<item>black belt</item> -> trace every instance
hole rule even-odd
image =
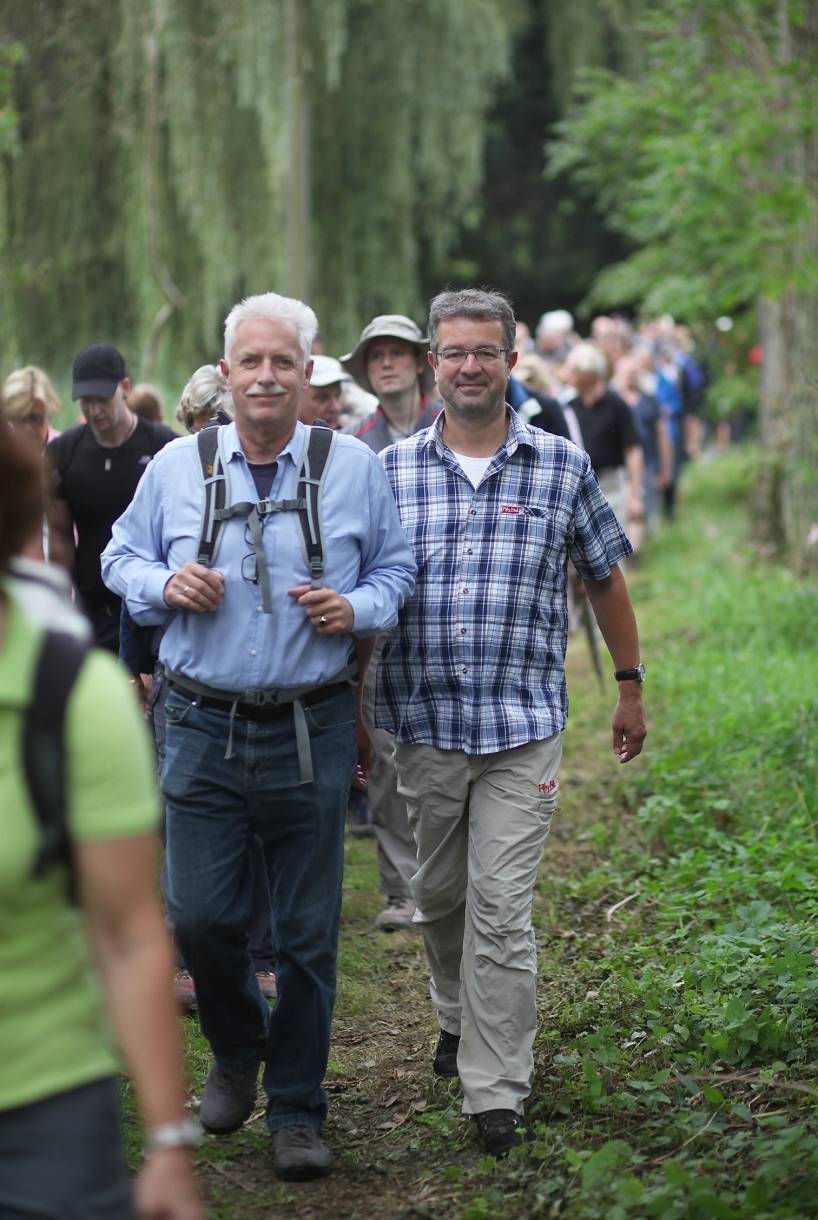
[[[245,701],[238,701],[235,705],[235,715],[257,722],[270,722],[292,714],[293,708],[292,702],[259,706]],[[234,702],[230,699],[204,695],[191,696],[191,691],[168,678],[168,686],[187,698],[198,707],[204,710],[215,710],[228,713],[234,709]],[[311,706],[350,690],[349,682],[336,682],[315,689],[302,696],[299,701],[305,706]]]

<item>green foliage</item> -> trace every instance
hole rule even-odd
[[[814,39],[793,37],[792,47],[783,48],[781,15],[768,0],[747,0],[727,6],[717,0],[665,0],[640,20],[641,61],[631,78],[592,66],[578,76],[576,109],[562,125],[551,149],[551,173],[568,173],[595,197],[608,224],[634,244],[633,255],[600,275],[591,294],[594,304],[638,303],[650,314],[670,310],[694,320],[733,310],[760,295],[776,296],[786,288],[812,292],[818,284],[818,264],[806,240],[816,214],[815,183],[799,169],[802,148],[814,138],[818,104],[818,53]]]
[[[0,0],[0,20],[26,52],[14,75],[13,105],[20,115],[18,157],[3,160],[0,203],[9,213],[0,254],[10,305],[0,319],[0,348],[8,361],[35,360],[52,370],[92,337],[120,342],[138,374],[140,353],[148,364],[161,337],[161,373],[171,379],[219,352],[221,318],[240,295],[272,288],[287,292],[296,228],[289,187],[295,152],[311,163],[310,216],[305,216],[312,284],[307,296],[317,304],[322,329],[335,351],[354,341],[366,316],[385,309],[421,314],[420,267],[429,250],[438,256],[450,246],[460,216],[480,188],[485,118],[495,84],[505,72],[516,9],[494,0],[417,0],[304,0],[241,1],[227,7],[212,0],[114,0],[37,0],[31,6]],[[294,99],[297,71],[304,82],[306,135],[301,140]]]

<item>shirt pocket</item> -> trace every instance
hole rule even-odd
[[[516,554],[524,570],[533,575],[543,568],[555,569],[564,563],[566,541],[564,532],[560,527],[559,519],[549,510],[535,506],[520,506],[517,512],[502,514],[501,525],[504,540]]]

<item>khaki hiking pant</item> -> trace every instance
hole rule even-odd
[[[383,634],[377,637],[372,657],[365,675],[362,704],[364,719],[371,740],[372,764],[367,786],[367,796],[378,848],[379,888],[384,895],[406,901],[412,898],[411,879],[417,869],[417,854],[415,841],[409,825],[405,800],[398,794],[395,761],[395,739],[387,730],[375,726],[374,719],[375,686],[377,669],[387,636]]]
[[[398,744],[396,752],[400,794],[405,798],[418,850],[418,867],[412,886],[431,971],[430,991],[441,1028],[461,1036],[457,1067],[464,1091],[463,1111],[468,1115],[499,1107],[521,1113],[534,1076],[533,1045],[536,1029],[536,951],[531,919],[534,883],[558,794],[557,776],[562,750],[562,734],[491,755],[472,756],[426,745]]]

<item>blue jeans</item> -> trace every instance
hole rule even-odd
[[[305,707],[312,745],[314,783],[302,786],[291,709],[267,723],[235,718],[233,734],[234,757],[224,759],[230,715],[220,710],[200,709],[188,696],[169,689],[166,700],[166,755],[161,780],[167,815],[167,898],[170,918],[196,988],[201,1026],[220,1066],[246,1070],[265,1061],[264,1086],[268,1099],[267,1123],[271,1131],[287,1125],[310,1124],[320,1129],[326,1114],[326,1096],[322,1084],[327,1062],[336,985],[336,960],[343,866],[343,838],[347,799],[357,756],[353,694],[346,691]],[[261,840],[276,929],[278,999],[272,1013],[260,994],[247,946],[253,894],[248,875],[251,837]]]
[[[110,1076],[7,1110],[0,1110],[0,1216],[5,1220],[135,1220],[130,1179],[121,1146],[120,1113],[117,1079]]]

